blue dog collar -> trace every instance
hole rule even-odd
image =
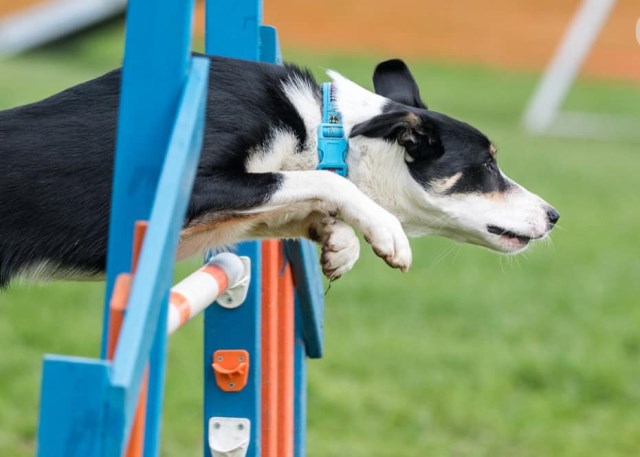
[[[346,157],[348,149],[348,140],[345,136],[341,116],[335,105],[335,101],[332,83],[323,83],[322,87],[323,93],[322,116],[322,122],[318,128],[318,145],[319,163],[317,169],[332,171],[344,177],[347,177],[347,170]]]

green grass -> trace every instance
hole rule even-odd
[[[505,258],[481,249],[432,238],[412,241],[415,263],[408,275],[390,270],[366,248],[354,271],[332,286],[327,296],[326,358],[310,363],[309,414],[309,456],[391,457],[404,456],[578,457],[628,456],[640,453],[640,209],[638,144],[624,141],[571,140],[529,136],[519,128],[519,118],[538,76],[435,62],[411,62],[430,107],[465,119],[487,132],[498,145],[504,171],[554,204],[563,215],[552,242],[537,246],[521,257]],[[18,457],[33,455],[36,425],[41,357],[45,352],[96,356],[98,349],[102,296],[101,283],[55,283],[46,285],[16,285],[0,296],[0,455]],[[0,62],[0,108],[32,101],[112,68],[121,60],[121,27],[114,23],[86,37],[16,59]],[[200,456],[200,327],[193,323],[171,339],[164,421],[163,456]],[[640,88],[594,80],[581,82],[570,95],[570,108],[638,114]],[[311,55],[290,49],[285,55],[321,74],[322,68],[333,68],[367,86],[376,56]],[[181,265],[181,273],[192,265]]]

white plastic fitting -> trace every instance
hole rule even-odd
[[[212,457],[245,457],[249,446],[250,440],[251,425],[250,420],[243,418],[213,417],[209,420],[208,429],[208,441]]]

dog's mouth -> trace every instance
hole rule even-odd
[[[521,249],[527,246],[533,239],[537,239],[537,237],[533,237],[517,233],[514,232],[495,225],[487,225],[487,231],[492,234],[500,236],[503,241],[507,242],[508,245],[517,249]]]

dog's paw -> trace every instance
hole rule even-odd
[[[391,267],[400,269],[404,272],[408,271],[412,262],[412,251],[407,237],[399,220],[394,216],[381,208],[375,214],[368,217],[366,225],[363,228],[363,234],[365,238],[371,245],[375,254],[381,258]]]
[[[358,259],[360,251],[360,243],[352,227],[343,222],[332,217],[325,217],[320,221],[322,237],[321,241],[322,245],[321,264],[324,275],[331,280],[335,280],[339,278],[352,268]]]

